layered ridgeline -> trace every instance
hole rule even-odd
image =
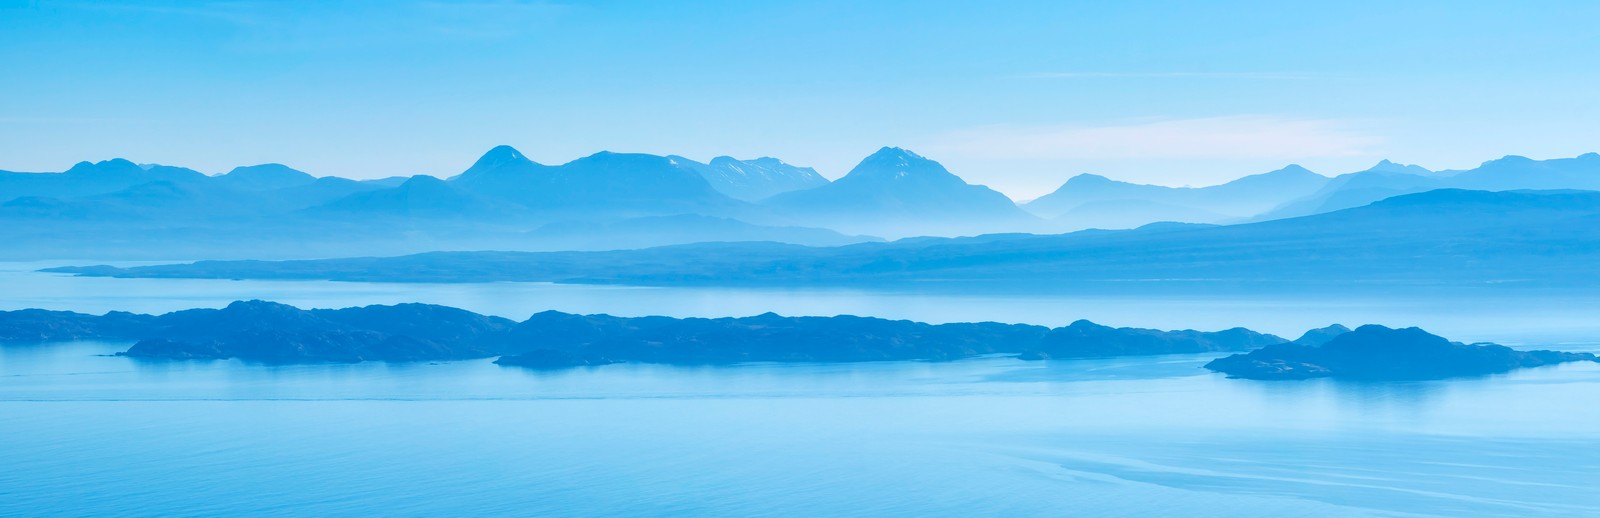
[[[1279,219],[1316,214],[1362,206],[1391,197],[1440,189],[1458,189],[1500,191],[1521,190],[1600,190],[1600,154],[1591,153],[1573,158],[1538,160],[1513,155],[1483,163],[1478,168],[1462,171],[1431,171],[1420,166],[1399,164],[1384,160],[1369,169],[1328,178],[1296,165],[1214,186],[1197,188],[1178,188],[1122,182],[1089,173],[1073,177],[1055,191],[1023,205],[1025,209],[1049,220],[1063,230],[1088,228],[1127,229],[1154,222],[1225,223]]]
[[[1430,171],[1419,166],[1397,164],[1385,161],[1367,170],[1335,177],[1317,191],[1255,216],[1256,220],[1276,219],[1322,213],[1365,205],[1380,200],[1400,195],[1440,189],[1456,189],[1502,191],[1525,190],[1600,190],[1600,154],[1590,153],[1572,158],[1537,160],[1515,155],[1485,162],[1473,169],[1461,171]]]
[[[1369,170],[1329,179],[1294,166],[1212,187],[1190,189],[1130,184],[1084,174],[1021,209],[999,192],[969,184],[934,161],[900,148],[882,148],[833,183],[813,171],[770,158],[747,160],[719,157],[705,164],[679,156],[603,152],[558,165],[540,164],[505,145],[490,150],[464,171],[446,178],[418,175],[363,181],[313,176],[279,164],[240,167],[221,175],[206,175],[190,169],[113,160],[80,163],[61,173],[0,173],[0,239],[11,245],[0,250],[0,259],[76,258],[141,259],[192,257],[255,259],[390,255],[436,250],[611,250],[700,242],[759,241],[825,246],[911,236],[959,236],[1011,232],[1056,232],[1086,228],[1132,228],[1148,222],[1228,223],[1315,214],[1361,206],[1394,196],[1447,188],[1489,190],[1600,188],[1600,154],[1549,161],[1507,156],[1468,171],[1434,171],[1384,162]]]
[[[272,364],[377,361],[408,362],[498,357],[500,365],[557,368],[625,362],[702,365],[750,362],[843,362],[901,360],[952,360],[990,354],[1011,354],[1027,360],[1253,351],[1215,361],[1206,367],[1236,376],[1278,379],[1314,376],[1343,376],[1370,379],[1415,379],[1487,374],[1562,362],[1594,360],[1594,355],[1543,351],[1520,352],[1498,346],[1454,344],[1414,329],[1395,331],[1369,325],[1352,332],[1338,326],[1311,331],[1297,342],[1240,328],[1214,332],[1113,328],[1082,321],[1060,328],[987,322],[939,324],[851,316],[791,317],[768,314],[739,318],[622,317],[541,312],[520,323],[443,306],[419,304],[305,310],[270,302],[241,300],[221,309],[192,309],[158,316],[111,313],[101,316],[38,310],[0,312],[0,342],[106,339],[136,340],[123,356],[153,359],[236,359]]]
[[[363,181],[313,176],[276,163],[241,168],[215,176],[180,167],[136,164],[123,159],[81,163],[62,173],[0,173],[0,238],[13,245],[0,252],[0,258],[100,257],[131,258],[186,256],[257,258],[390,254],[446,249],[540,250],[611,250],[696,242],[765,241],[821,246],[882,240],[875,236],[962,235],[1001,230],[1036,230],[1038,221],[996,191],[967,184],[935,162],[899,148],[885,148],[869,157],[836,184],[813,171],[772,158],[740,160],[724,156],[702,163],[679,156],[602,152],[558,165],[539,164],[507,145],[491,149],[461,173],[444,178],[422,175]]]
[[[827,184],[828,180],[811,168],[794,166],[775,158],[765,157],[749,160],[741,160],[726,156],[719,156],[704,164],[681,156],[673,155],[666,158],[698,173],[720,192],[739,200],[754,202],[782,193],[813,188]]]
[[[423,175],[364,181],[314,176],[277,164],[243,167],[215,176],[180,167],[141,165],[122,159],[81,163],[62,173],[0,173],[0,238],[11,244],[0,256],[15,259],[84,256],[127,258],[189,256],[266,258],[412,252],[442,249],[560,250],[633,248],[666,244],[717,241],[771,241],[822,246],[880,240],[876,237],[847,235],[783,215],[747,200],[828,183],[813,171],[768,158],[744,161],[720,157],[705,165],[680,157],[603,152],[559,165],[540,165],[506,145],[491,150],[461,173],[444,179]]]
[[[1023,205],[1028,211],[1050,219],[1062,227],[1116,229],[1133,228],[1155,222],[1222,223],[1252,217],[1313,193],[1331,180],[1297,165],[1291,165],[1275,171],[1245,177],[1220,185],[1197,188],[1177,188],[1121,182],[1097,175],[1083,174],[1071,178],[1057,190]]]
[[[999,235],[954,239],[917,239],[822,248],[763,243],[696,244],[626,251],[537,253],[495,252],[432,253],[398,257],[293,261],[219,261],[124,268],[97,266],[57,268],[51,271],[103,276],[194,278],[321,279],[356,281],[429,282],[537,281],[655,285],[756,285],[954,287],[965,289],[1044,289],[1052,291],[1139,290],[1189,293],[1236,287],[1399,292],[1425,286],[1591,290],[1600,279],[1600,192],[1501,192],[1442,190],[1396,197],[1362,207],[1306,217],[1232,226],[1156,225],[1128,231],[1086,231],[1054,236]]]
[[[1043,229],[1042,222],[1020,209],[1006,196],[983,186],[969,184],[934,161],[902,148],[885,147],[863,160],[845,176],[829,184],[810,189],[788,192],[766,199],[762,204],[798,219],[847,232],[874,233],[895,237],[925,235],[966,235],[996,232]]]

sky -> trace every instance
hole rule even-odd
[[[256,2],[0,1],[0,170],[60,171],[79,161],[119,157],[219,173],[240,165],[280,162],[320,176],[368,178],[416,174],[453,176],[494,145],[510,144],[540,163],[560,163],[603,150],[683,155],[692,158],[773,156],[836,178],[881,146],[903,146],[942,163],[954,173],[1022,200],[1045,194],[1079,172],[1161,185],[1210,185],[1296,163],[1328,175],[1357,171],[1384,158],[1438,169],[1465,168],[1508,154],[1555,159],[1600,149],[1600,1],[1244,2],[1004,2],[872,1],[595,2],[513,1]]]

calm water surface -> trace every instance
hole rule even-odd
[[[768,311],[789,315],[858,315],[935,322],[993,321],[1058,326],[1080,319],[1116,326],[1214,330],[1240,326],[1293,338],[1308,329],[1339,323],[1352,326],[1370,323],[1401,327],[1416,326],[1461,342],[1492,341],[1509,345],[1554,346],[1568,350],[1589,350],[1600,340],[1600,293],[1579,295],[1500,292],[1488,297],[1450,295],[1366,297],[1292,294],[1140,295],[1026,295],[929,293],[832,289],[769,289],[673,288],[512,283],[447,284],[179,279],[125,279],[76,277],[36,272],[41,268],[71,264],[99,264],[95,261],[0,263],[0,309],[42,308],[97,313],[113,310],[158,313],[200,307],[221,307],[234,300],[261,298],[303,307],[330,308],[410,302],[441,304],[518,320],[543,310],[635,316],[717,317],[753,315]]]
[[[0,345],[0,516],[439,515],[713,515],[720,516],[1131,515],[1258,516],[1593,516],[1599,514],[1600,364],[1572,364],[1480,379],[1391,384],[1231,381],[1198,368],[1211,356],[1192,355],[1106,360],[1034,362],[992,357],[947,363],[757,364],[707,369],[625,364],[550,373],[498,367],[486,360],[429,364],[262,366],[231,361],[145,362],[110,355],[128,343],[78,342]],[[1458,339],[1567,344],[1566,349],[1594,348],[1594,306],[1526,301],[1489,312],[1487,301],[1422,301],[1363,304],[1359,301],[937,297],[831,291],[679,290],[522,284],[460,285],[80,279],[30,273],[28,265],[9,264],[0,270],[4,306],[160,312],[258,297],[318,308],[420,300],[520,318],[536,310],[684,315],[853,313],[937,321],[988,319],[1053,324],[1083,317],[1120,325],[1214,328],[1242,325],[1287,334],[1331,321],[1417,324]]]

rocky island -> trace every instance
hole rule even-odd
[[[265,301],[239,301],[220,309],[192,309],[157,316],[111,313],[103,316],[33,310],[0,312],[0,339],[35,341],[79,339],[118,339],[137,340],[123,355],[142,358],[179,359],[236,359],[264,363],[456,360],[500,356],[499,364],[546,368],[628,362],[705,365],[750,362],[843,362],[903,360],[952,360],[990,354],[1018,355],[1026,359],[1075,358],[1245,350],[1286,340],[1243,329],[1214,332],[1113,328],[1082,321],[1063,328],[989,322],[936,324],[845,315],[828,317],[789,317],[770,313],[734,318],[617,317],[545,311],[518,322],[447,307],[422,304],[307,310]]]
[[[1211,352],[1244,351],[1267,345],[1285,343],[1283,338],[1242,328],[1236,328],[1215,332],[1205,332],[1190,330],[1170,331],[1136,328],[1114,328],[1093,323],[1086,320],[1079,320],[1068,326],[1052,329],[1041,338],[1035,347],[1021,355],[1021,359],[1030,360],[1103,357],[1131,355],[1179,354]]]
[[[1478,376],[1508,372],[1519,368],[1536,367],[1574,361],[1597,361],[1594,354],[1541,350],[1521,351],[1494,344],[1468,344],[1456,343],[1416,328],[1393,329],[1376,325],[1366,325],[1328,338],[1326,333],[1308,333],[1307,337],[1324,341],[1319,344],[1305,338],[1291,343],[1269,345],[1245,354],[1237,354],[1211,361],[1205,368],[1236,378],[1275,380],[1330,378],[1377,381],[1423,380]]]
[[[305,309],[259,300],[234,302],[221,309],[192,309],[156,316],[114,312],[99,316],[68,312],[36,310],[0,312],[0,342],[100,339],[130,340],[135,343],[119,355],[160,360],[233,359],[269,364],[381,361],[395,362],[460,360],[498,357],[498,365],[550,369],[632,362],[689,365],[717,365],[750,362],[846,362],[906,360],[945,361],[987,355],[1012,355],[1029,360],[1249,351],[1213,361],[1206,368],[1240,378],[1273,379],[1336,377],[1363,379],[1428,379],[1486,374],[1569,361],[1594,360],[1593,354],[1514,350],[1493,344],[1460,345],[1418,330],[1363,326],[1353,332],[1339,325],[1310,331],[1295,342],[1242,328],[1212,332],[1108,327],[1081,320],[1060,328],[990,322],[937,324],[856,316],[794,317],[771,314],[732,318],[617,317],[544,311],[519,322],[448,307],[424,304],[377,305],[340,309]]]

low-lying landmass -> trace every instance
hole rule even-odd
[[[1304,379],[1327,377],[1360,380],[1420,380],[1478,376],[1503,373],[1521,368],[1536,367],[1574,361],[1596,361],[1594,354],[1541,350],[1521,351],[1495,344],[1470,344],[1456,343],[1416,328],[1393,329],[1376,325],[1365,325],[1353,331],[1337,334],[1319,344],[1300,341],[1268,345],[1245,354],[1237,354],[1211,361],[1205,368],[1226,374],[1230,377],[1265,380]]]
[[[1075,358],[1245,350],[1286,341],[1278,337],[1242,329],[1211,332],[1116,328],[1080,321],[1062,328],[989,322],[936,324],[855,316],[789,317],[770,313],[738,318],[617,317],[544,311],[519,322],[442,306],[420,304],[308,310],[271,302],[241,300],[221,309],[193,309],[155,316],[114,312],[103,316],[36,310],[0,312],[0,339],[19,341],[94,339],[137,340],[123,355],[144,358],[183,359],[237,359],[266,363],[453,360],[499,356],[501,364],[546,367],[632,362],[679,364],[724,364],[744,362],[842,362],[892,360],[951,360],[991,354],[1014,354],[1030,359]]]
[[[941,361],[1004,353],[1027,360],[1252,351],[1211,362],[1207,367],[1237,377],[1280,379],[1329,376],[1371,379],[1414,379],[1474,375],[1570,361],[1595,360],[1590,354],[1511,350],[1500,346],[1455,344],[1413,328],[1396,331],[1369,325],[1352,332],[1340,325],[1311,331],[1295,342],[1242,328],[1212,332],[1108,327],[1081,320],[1060,328],[989,322],[936,324],[855,316],[789,317],[769,313],[737,318],[616,317],[544,311],[520,322],[443,306],[419,304],[308,310],[266,301],[239,301],[220,309],[192,309],[155,316],[116,312],[98,316],[69,312],[34,310],[0,312],[0,341],[34,341],[117,339],[136,341],[122,356],[162,360],[233,359],[270,364],[380,361],[397,362],[460,360],[497,357],[500,365],[548,369],[630,362],[690,365],[713,365],[752,362],[844,362],[910,360]]]

